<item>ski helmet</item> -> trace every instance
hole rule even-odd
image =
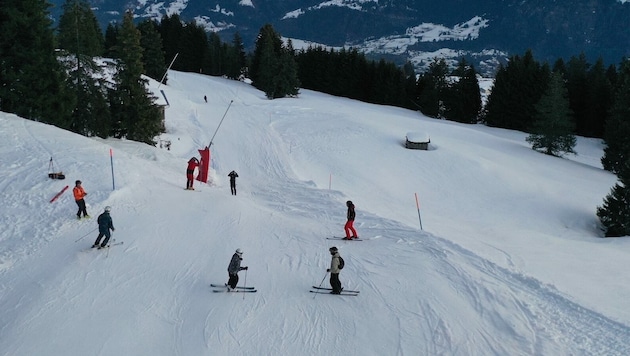
[[[110,206],[106,206],[104,209],[105,212],[110,212],[111,211],[111,207]]]
[[[239,248],[237,248],[235,252],[237,255],[241,256],[243,253],[241,249]]]
[[[328,250],[332,253],[336,253],[338,250],[338,248],[334,246],[332,247]]]
[[[76,180],[75,183],[77,185],[83,183],[79,180]]]

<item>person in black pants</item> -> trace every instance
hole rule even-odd
[[[238,174],[233,170],[228,175],[230,178],[231,195],[236,195],[236,179],[238,176]]]
[[[327,269],[327,272],[330,272],[330,283],[332,290],[331,294],[340,294],[342,290],[342,285],[339,279],[340,267],[340,256],[337,247],[334,246],[329,249],[329,251],[332,257],[331,260],[331,264],[329,269]]]
[[[228,292],[233,291],[236,287],[239,281],[238,272],[242,270],[248,270],[248,267],[241,267],[242,256],[243,252],[239,247],[233,255],[230,262],[228,266],[228,270],[229,280],[227,284]]]
[[[111,207],[106,206],[103,213],[99,216],[97,220],[99,227],[99,234],[95,242],[92,246],[92,248],[96,248],[96,247],[100,249],[106,247],[110,239],[111,235],[110,230],[115,232],[112,219],[110,215]],[[105,238],[101,245],[100,241],[103,236],[105,236]]]

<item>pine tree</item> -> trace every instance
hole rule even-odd
[[[53,33],[48,13],[48,3],[43,0],[3,0],[0,10],[0,110],[16,114],[28,119],[49,123],[62,128],[69,128],[71,121],[71,111],[73,106],[73,101],[65,86],[65,73],[55,54]]]
[[[203,73],[206,66],[207,60],[206,60],[208,49],[208,37],[204,28],[193,21],[193,22],[186,23],[182,31],[182,36],[179,40],[179,56],[176,58],[178,63],[184,71],[199,73]]]
[[[602,59],[600,58],[590,69],[587,75],[587,97],[589,104],[585,111],[584,130],[582,134],[578,132],[576,134],[591,137],[603,138],[605,124],[609,115],[609,110],[612,105],[613,99],[613,86],[609,79]]]
[[[68,57],[73,58],[68,64],[68,88],[75,88],[71,92],[74,96],[75,105],[72,115],[72,122],[69,130],[88,136],[95,135],[106,138],[109,134],[110,118],[106,95],[106,85],[101,70],[93,58],[103,54],[104,40],[96,19],[88,3],[83,0],[68,0],[64,6],[64,12],[60,19],[58,39],[60,47],[68,53]]]
[[[604,228],[605,236],[609,237],[630,236],[630,164],[626,163],[618,176],[619,182],[612,188],[610,193],[604,200],[603,206],[597,208],[597,215]]]
[[[157,24],[151,20],[146,20],[137,25],[140,32],[141,38],[140,44],[143,49],[143,53],[142,58],[146,75],[151,78],[160,81],[164,75],[167,69],[165,61],[164,53],[162,49],[162,40],[157,28]],[[164,77],[163,84],[166,84],[168,78]]]
[[[120,137],[155,145],[154,138],[163,131],[160,113],[158,108],[153,102],[155,98],[146,89],[147,81],[141,77],[144,70],[142,62],[142,48],[140,44],[140,34],[133,22],[133,16],[131,12],[126,12],[118,36],[117,52],[120,56],[117,66],[117,72],[114,79],[116,87],[110,95],[110,102],[114,124],[115,137]]]
[[[525,140],[532,144],[532,149],[537,150],[542,150],[546,154],[556,156],[562,155],[564,153],[575,153],[573,149],[576,143],[576,138],[573,133],[575,126],[572,120],[572,114],[569,106],[567,90],[564,83],[564,79],[560,73],[552,73],[547,89],[535,106],[537,113],[536,120],[532,129],[532,133]]]
[[[282,48],[277,64],[279,65],[276,71],[277,74],[274,81],[274,85],[273,96],[266,95],[271,99],[288,96],[294,97],[298,95],[299,87],[300,85],[298,77],[298,69],[295,60],[291,40],[289,40],[288,45]]]
[[[59,21],[57,41],[59,47],[64,49],[73,54],[81,54],[91,58],[103,55],[104,47],[104,37],[97,20],[89,4],[86,0],[67,0],[63,7],[64,10]]]
[[[606,145],[604,151],[604,155],[601,160],[604,169],[608,170],[616,174],[620,173],[621,168],[630,160],[630,66],[630,60],[624,60],[620,66],[617,82],[617,89],[615,95],[613,104],[611,108],[609,117],[606,123],[604,138]]]
[[[204,65],[205,69],[204,72],[210,75],[219,76],[228,71],[227,69],[231,59],[227,59],[228,54],[224,47],[224,45],[218,34],[211,32],[208,39],[207,46],[206,59]]]
[[[273,28],[270,24],[266,24],[261,29],[257,38],[250,72],[253,86],[265,92],[266,96],[270,99],[280,98],[289,95],[297,95],[299,88],[298,72],[297,65],[291,52],[293,48],[288,48],[284,47],[280,36]]]
[[[158,31],[162,39],[163,43],[164,54],[166,61],[170,63],[181,50],[181,40],[184,35],[184,28],[179,15],[175,14],[171,16],[165,16],[162,18],[158,27]],[[183,67],[183,62],[176,60],[173,64],[172,68],[176,70],[188,70]]]
[[[449,86],[447,99],[445,97],[445,117],[449,120],[465,123],[476,123],[481,110],[481,96],[479,84],[473,64],[469,64],[462,58],[453,74],[459,79]]]
[[[228,48],[226,74],[229,78],[237,80],[247,75],[247,59],[243,43],[241,38],[238,32],[234,34],[232,46]]]
[[[565,77],[567,81],[566,85],[568,92],[570,104],[570,107],[573,113],[576,126],[576,131],[578,135],[586,136],[586,117],[587,109],[590,104],[588,94],[588,90],[589,84],[587,80],[587,74],[591,65],[587,62],[584,52],[577,57],[573,56],[568,62],[566,66],[566,73]]]
[[[524,131],[528,131],[531,127],[536,113],[534,106],[538,101],[547,85],[549,78],[549,69],[547,65],[542,65],[535,60],[531,51],[527,51],[523,57],[517,56],[510,57],[507,66],[500,66],[495,78],[494,85],[485,108],[484,122],[490,126]]]
[[[444,59],[435,59],[429,66],[428,71],[421,75],[418,81],[418,90],[419,94],[418,103],[423,114],[435,118],[443,118],[443,114],[445,110],[444,103],[444,99],[446,91],[448,88],[447,78],[448,72],[448,65]]]
[[[119,30],[118,25],[113,23],[109,23],[106,29],[105,35],[104,48],[104,56],[108,58],[116,58],[119,56],[116,52],[117,38]]]

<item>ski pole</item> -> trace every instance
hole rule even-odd
[[[107,249],[106,258],[108,258],[110,249],[109,245],[110,247],[111,242],[108,241]],[[113,233],[110,233],[110,239],[113,235]],[[116,240],[114,239],[110,240],[113,242]]]
[[[88,235],[95,231],[98,228],[95,228],[89,232],[78,239],[76,241],[75,239],[75,243],[81,240],[87,236]]]
[[[327,271],[324,276],[322,280],[319,285],[318,289],[321,288],[322,285],[325,279],[328,274],[328,271]],[[316,292],[313,298],[314,300],[317,294]]]
[[[246,287],[247,274],[248,270],[249,269],[246,269],[244,281],[244,287]],[[245,298],[245,294],[247,293],[243,293],[243,301]]]

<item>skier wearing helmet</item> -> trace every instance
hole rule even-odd
[[[233,255],[228,267],[229,280],[227,284],[228,288],[228,293],[234,290],[239,281],[238,272],[242,270],[248,270],[248,267],[241,267],[242,256],[243,252],[239,247]]]
[[[110,230],[115,232],[112,219],[110,215],[111,208],[110,206],[106,206],[103,213],[99,215],[97,220],[99,227],[99,234],[95,242],[92,246],[92,248],[98,247],[100,249],[106,247],[110,239],[111,235]],[[103,236],[105,237],[104,241],[100,245],[100,241]]]
[[[356,214],[355,211],[355,207],[352,201],[348,201],[346,202],[347,208],[347,221],[344,227],[345,232],[346,236],[345,239],[349,240],[353,238],[356,239],[358,238],[356,230],[355,230],[353,225],[355,218]]]
[[[334,246],[329,249],[329,251],[332,257],[331,260],[331,264],[329,269],[327,269],[327,272],[330,272],[330,283],[332,290],[331,294],[340,294],[343,288],[342,289],[341,283],[339,279],[340,267],[340,256],[337,247]]]

